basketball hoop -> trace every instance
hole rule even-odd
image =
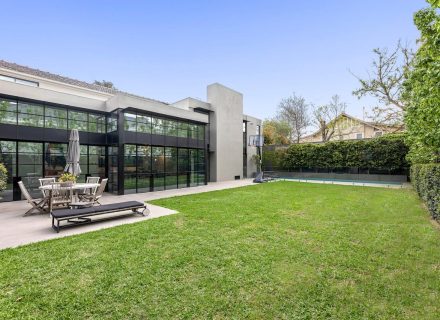
[[[263,136],[259,135],[250,135],[249,137],[249,141],[248,145],[250,146],[261,147],[263,146],[264,140]]]

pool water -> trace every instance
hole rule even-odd
[[[402,186],[403,184],[402,182],[388,181],[356,180],[341,179],[321,178],[299,178],[285,177],[281,177],[276,180],[298,181],[302,181],[305,182],[309,181],[313,181],[325,183],[327,182],[336,183],[349,183],[365,185],[369,185],[373,184],[398,186]]]

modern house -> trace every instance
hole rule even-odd
[[[331,134],[330,141],[364,139],[368,139],[381,136],[390,133],[400,132],[403,130],[402,126],[381,124],[373,122],[368,122],[344,113],[342,113],[327,125],[327,129]],[[300,143],[314,143],[323,142],[322,130],[321,129],[300,139]]]
[[[76,128],[80,134],[82,179],[91,176],[109,177],[108,192],[123,194],[189,187],[206,184],[210,181],[224,181],[254,176],[257,169],[253,156],[262,150],[248,143],[261,132],[261,120],[243,114],[243,95],[218,83],[207,86],[207,101],[187,98],[174,103],[168,103],[85,82],[0,60],[0,161],[6,165],[9,177],[7,190],[0,195],[3,202],[22,199],[17,183],[22,180],[27,188],[39,196],[38,178],[56,176],[62,173],[65,163],[69,130]]]

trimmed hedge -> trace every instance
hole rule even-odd
[[[411,181],[414,188],[420,197],[424,200],[427,205],[429,211],[433,218],[440,221],[440,164],[436,163],[437,164],[414,164],[411,166],[410,173]]]
[[[282,170],[293,170],[301,168],[311,168],[334,169],[352,168],[375,169],[392,171],[408,169],[408,164],[405,158],[408,152],[408,149],[404,142],[404,137],[401,133],[367,140],[333,141],[320,144],[293,144],[286,150],[282,150],[263,152],[263,162],[265,169],[269,166],[275,167]]]

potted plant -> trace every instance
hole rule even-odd
[[[68,187],[73,185],[76,181],[76,176],[73,175],[73,174],[66,172],[60,176],[58,180],[61,184],[61,186],[63,186]]]

